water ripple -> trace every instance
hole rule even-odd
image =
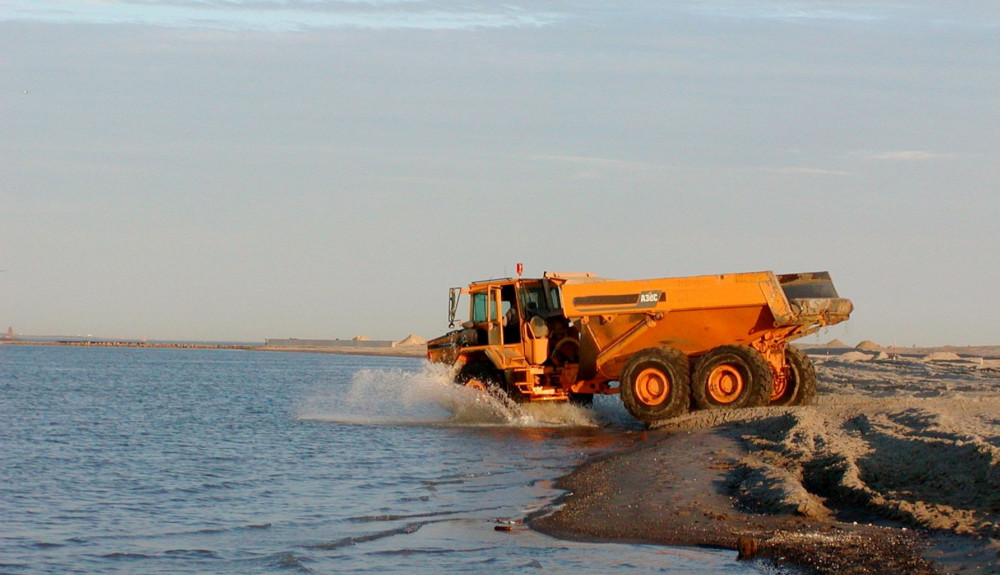
[[[416,532],[431,522],[427,521],[423,522],[417,522],[408,524],[398,528],[371,533],[366,535],[346,537],[326,543],[315,544],[307,547],[312,549],[333,550],[343,547],[352,546],[398,535],[408,535]]]
[[[503,534],[494,531],[496,517],[519,518],[550,503],[558,495],[551,483],[587,455],[635,441],[642,436],[614,422],[629,420],[618,402],[595,402],[594,412],[554,409],[537,413],[482,409],[481,400],[420,360],[205,350],[118,349],[0,346],[0,377],[4,390],[0,411],[0,491],[4,524],[0,534],[0,573],[40,575],[141,573],[150,575],[271,573],[281,571],[412,573],[415,560],[428,572],[510,572],[536,570],[535,561],[556,572],[624,574],[618,564],[638,565],[640,571],[745,573],[753,570],[709,553],[690,565],[661,566],[661,555],[641,547],[557,543],[531,531]],[[356,420],[350,425],[337,421],[347,414]]]

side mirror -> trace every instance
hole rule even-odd
[[[454,287],[449,289],[449,313],[448,317],[449,321],[449,327],[452,328],[455,326],[456,317],[461,293],[461,288],[457,287]]]

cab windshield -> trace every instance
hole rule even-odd
[[[553,310],[557,310],[561,308],[558,288],[554,286],[549,287],[547,294],[546,287],[542,284],[535,284],[533,285],[524,285],[521,291],[521,305],[527,316],[535,314],[539,315],[546,316]]]

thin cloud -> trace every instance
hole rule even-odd
[[[841,176],[850,176],[851,172],[840,170],[794,166],[787,167],[757,168],[757,171],[789,175],[818,175]]]
[[[869,154],[868,159],[880,161],[919,162],[953,158],[956,154],[947,153],[940,153],[917,150],[900,150],[898,151],[892,151]]]
[[[590,166],[594,168],[609,168],[626,170],[649,169],[649,165],[643,163],[627,161],[615,159],[581,156],[543,155],[537,155],[532,158],[537,161],[546,161]]]
[[[471,3],[456,8],[419,0],[373,1],[248,0],[244,1],[222,0],[195,1],[191,0],[105,1],[83,2],[71,0],[0,0],[0,21],[36,21],[60,23],[138,24],[176,28],[198,28],[279,32],[329,28],[380,29],[457,29],[541,27],[561,20],[565,17],[557,13],[514,6]]]
[[[827,20],[861,22],[876,22],[889,19],[897,8],[892,5],[877,5],[869,3],[841,2],[756,2],[750,3],[742,1],[718,1],[709,3],[694,2],[690,7],[693,12],[709,15],[737,19],[747,19],[774,20],[794,22],[799,21]]]

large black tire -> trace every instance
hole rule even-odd
[[[787,377],[784,389],[775,388],[771,398],[770,405],[786,406],[807,405],[813,401],[817,392],[817,379],[814,366],[810,358],[802,350],[788,345],[785,351],[785,356],[787,371]]]
[[[528,401],[528,397],[512,384],[508,384],[507,380],[503,372],[495,367],[491,362],[479,361],[464,365],[455,378],[456,383],[488,393],[497,397],[507,396],[516,403],[523,403]]]
[[[748,346],[738,345],[724,345],[712,349],[697,361],[692,378],[691,391],[695,406],[699,409],[726,409],[766,406],[770,400],[774,382],[774,374],[769,364],[758,351]]]
[[[492,364],[485,362],[473,362],[463,366],[455,377],[455,382],[461,385],[483,391],[498,390],[502,390],[503,376]]]
[[[649,348],[636,353],[627,361],[620,377],[620,394],[624,406],[631,415],[647,425],[682,415],[687,412],[690,402],[690,364],[686,355],[674,348]]]

